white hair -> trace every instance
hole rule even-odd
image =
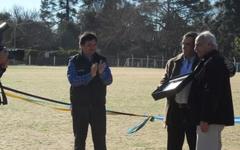
[[[201,39],[200,38],[212,44],[217,51],[218,45],[216,41],[216,37],[209,31],[203,31],[205,32],[201,32],[198,36],[197,39]]]

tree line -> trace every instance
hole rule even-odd
[[[85,31],[95,31],[99,39],[98,44],[99,51],[105,55],[122,56],[127,56],[132,55],[140,57],[151,56],[160,56],[169,57],[174,55],[179,52],[182,35],[189,31],[196,31],[211,30],[217,37],[219,44],[219,49],[227,56],[240,56],[240,0],[42,0],[40,10],[27,10],[21,7],[16,6],[8,11],[0,11],[0,20],[9,22],[11,28],[4,34],[5,46],[13,48],[21,48],[39,51],[61,51],[68,52],[74,50],[78,50],[78,38],[79,34]]]

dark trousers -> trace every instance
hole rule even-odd
[[[168,125],[167,129],[168,133],[168,137],[167,150],[182,150],[182,148],[184,141],[185,135],[186,133],[186,138],[189,146],[189,150],[195,150],[196,144],[196,126],[182,126]]]
[[[75,139],[74,146],[74,150],[85,150],[85,143],[87,135],[88,129],[89,124],[90,124],[92,133],[92,138],[94,145],[94,150],[106,150],[106,111],[105,106],[94,106],[78,107],[74,107],[74,105],[72,109],[73,129]]]

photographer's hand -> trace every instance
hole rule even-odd
[[[8,65],[9,60],[8,59],[8,52],[4,50],[0,51],[0,67],[4,69],[6,69]]]
[[[6,63],[1,64],[1,68],[6,69],[8,66],[9,61],[8,60],[4,62]]]

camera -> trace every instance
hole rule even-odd
[[[8,58],[8,53],[4,47],[2,43],[3,35],[4,31],[6,31],[9,27],[7,23],[5,22],[4,22],[0,24],[0,78],[1,78],[3,74],[6,70]],[[0,88],[1,92],[0,101],[0,106],[1,104],[6,105],[8,103],[7,100],[7,98],[3,89],[3,87],[0,81]]]
[[[5,32],[9,27],[7,23],[5,22],[4,22],[0,24],[0,51],[4,49],[4,47],[2,43],[3,37],[4,30]]]
[[[12,59],[16,60],[23,61],[24,57],[24,49],[9,49],[5,48],[2,42],[3,42],[3,34],[9,27],[9,25],[5,22],[4,22],[0,24],[0,53],[6,53],[7,56],[8,54],[8,59]]]

